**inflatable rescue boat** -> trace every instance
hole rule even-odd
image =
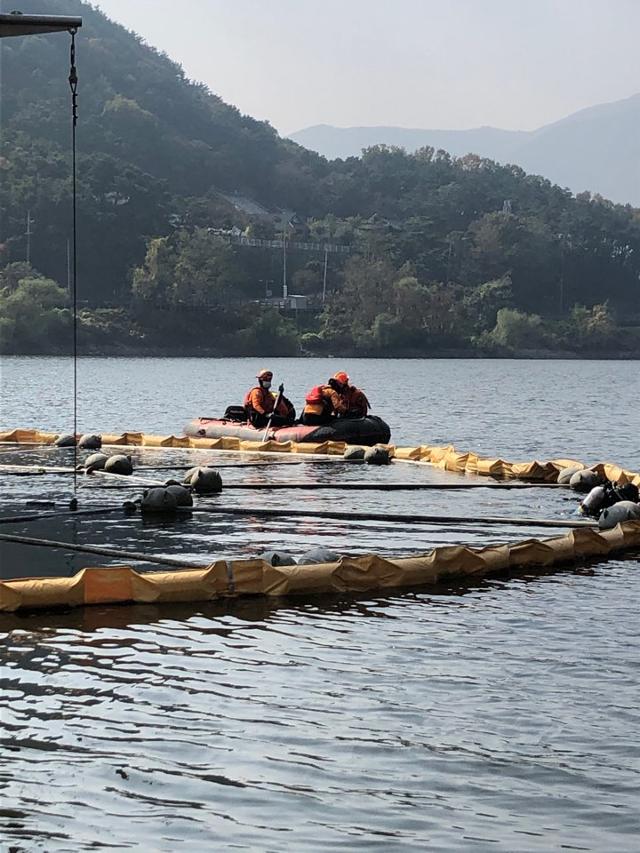
[[[266,438],[282,442],[312,442],[339,441],[351,444],[370,446],[380,443],[387,444],[390,438],[390,428],[380,417],[370,415],[363,418],[349,418],[337,419],[323,426],[307,426],[300,424],[269,428]],[[186,425],[184,431],[186,436],[214,438],[236,437],[242,440],[262,440],[265,433],[265,428],[256,428],[246,421],[240,422],[230,419],[201,417],[193,420]]]

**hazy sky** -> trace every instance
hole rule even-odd
[[[592,104],[623,98],[640,91],[640,0],[96,0],[98,6],[110,17],[133,30],[181,64],[190,78],[205,82],[218,96],[254,117],[268,120],[284,135],[312,124],[373,125],[456,129],[484,125],[530,130]]]

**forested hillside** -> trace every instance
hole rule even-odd
[[[115,351],[268,353],[300,351],[406,354],[426,354],[448,350],[506,353],[528,349],[568,350],[580,353],[638,351],[635,331],[621,332],[620,325],[637,323],[640,312],[640,212],[585,193],[577,197],[543,179],[477,156],[453,157],[444,151],[426,147],[413,154],[385,146],[371,147],[363,157],[331,162],[279,137],[270,126],[245,116],[200,85],[188,82],[178,66],[80,0],[12,0],[12,8],[58,14],[83,14],[84,24],[77,41],[80,79],[79,170],[81,341],[84,348]],[[69,314],[65,289],[70,216],[68,37],[57,35],[2,40],[2,94],[1,225],[0,324],[5,352],[63,350],[68,340]],[[283,243],[256,243],[286,239],[288,291],[306,294],[310,309],[295,315],[256,302],[283,279]],[[324,275],[323,252],[312,249],[329,241],[344,248],[329,258],[324,306],[320,301]],[[28,215],[30,266],[26,265]]]
[[[87,4],[72,0],[12,0],[10,8],[42,14],[82,14],[83,26],[78,37],[77,59],[80,79],[80,119],[78,131],[84,277],[93,283],[88,299],[122,296],[130,266],[144,254],[144,237],[169,231],[171,219],[184,214],[193,198],[220,206],[210,189],[236,190],[266,202],[310,212],[318,176],[326,172],[326,161],[291,142],[279,138],[271,126],[242,115],[203,86],[187,81],[181,68]],[[69,222],[69,88],[67,84],[69,39],[62,34],[3,40],[1,53],[3,173],[1,204],[6,213],[4,237],[14,240],[23,232],[27,208],[35,220],[32,261],[56,277],[63,277]],[[12,258],[25,248],[16,245]]]
[[[640,92],[632,97],[583,109],[560,120],[531,131],[512,131],[489,127],[482,127],[464,130],[412,129],[397,127],[339,127],[320,125],[306,128],[292,134],[290,138],[302,145],[329,158],[359,156],[363,149],[379,144],[396,145],[413,152],[427,145],[444,149],[460,157],[470,152],[504,163],[515,163],[529,172],[542,175],[575,192],[589,191],[599,193],[618,202],[640,206]]]

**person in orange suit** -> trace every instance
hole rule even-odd
[[[312,388],[307,394],[305,398],[305,404],[302,412],[301,421],[305,426],[317,426],[326,424],[332,421],[335,417],[335,406],[342,406],[339,396],[327,385],[319,385]]]
[[[340,401],[338,405],[334,405],[334,410],[338,416],[348,418],[361,418],[367,416],[370,406],[369,402],[364,392],[360,389],[350,384],[350,379],[347,373],[343,371],[338,371],[332,378],[328,380],[328,385],[338,397]]]
[[[257,375],[258,384],[249,390],[245,396],[243,404],[246,412],[248,421],[256,428],[266,427],[270,420],[272,426],[280,426],[291,425],[295,419],[295,410],[292,404],[284,395],[280,397],[276,408],[277,397],[271,390],[273,375],[272,371],[263,368]]]
[[[369,403],[364,392],[350,384],[349,376],[343,371],[339,371],[324,385],[316,386],[309,391],[305,399],[305,404],[302,415],[302,424],[313,426],[326,424],[338,417],[351,418],[358,418],[365,417],[369,410]]]

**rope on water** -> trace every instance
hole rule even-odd
[[[512,517],[479,516],[475,517],[448,515],[447,516],[406,514],[374,513],[345,511],[337,512],[289,508],[275,509],[218,506],[211,504],[200,504],[193,508],[193,512],[203,512],[250,517],[276,518],[280,520],[287,517],[302,517],[332,519],[343,521],[373,521],[416,524],[467,524],[539,527],[582,528],[598,528],[597,522],[584,520],[570,520]]]
[[[366,482],[316,483],[293,481],[282,481],[267,483],[225,483],[223,490],[284,490],[289,489],[300,490],[373,491],[406,491],[439,490],[490,489],[500,490],[542,488],[568,488],[560,484],[552,483],[405,483]]]
[[[556,483],[538,482],[452,482],[422,483],[418,482],[404,483],[377,481],[379,482],[320,482],[290,481],[286,480],[267,483],[233,482],[225,483],[224,489],[247,490],[295,490],[382,491],[456,490],[475,489],[513,490],[530,489],[569,489],[566,485]],[[0,475],[19,476],[63,475],[73,473],[73,469],[60,467],[37,467],[0,465]],[[120,475],[97,470],[91,474],[120,480],[121,482],[148,488],[164,484],[157,482],[152,483],[132,475]],[[190,470],[195,466],[159,466],[140,466],[134,471],[155,471],[160,470],[175,471]],[[219,470],[227,466],[216,466],[211,470]]]

